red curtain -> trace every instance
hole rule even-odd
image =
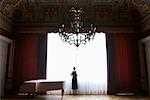
[[[15,91],[17,91],[21,83],[26,80],[37,79],[46,78],[46,43],[47,35],[45,34],[25,34],[23,35],[17,35],[16,38],[15,43],[16,41],[15,50],[15,55],[14,72],[14,81]]]
[[[107,34],[108,58],[108,94],[125,93],[137,93],[139,92],[140,84],[140,73],[138,63],[138,50],[136,37],[135,35],[121,34],[109,34],[108,36]]]

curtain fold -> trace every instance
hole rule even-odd
[[[135,35],[123,34],[107,34],[107,40],[108,58],[108,94],[126,93],[138,93],[140,88],[140,73],[138,63],[138,50],[136,37]]]
[[[47,34],[20,34],[16,36],[15,43],[15,54],[14,71],[14,90],[15,92],[18,91],[20,84],[22,84],[22,82],[26,80],[37,79],[46,78],[46,49]]]
[[[37,53],[38,57],[38,78],[41,78],[44,79],[42,78],[46,79],[46,71],[47,57],[47,34],[41,34],[43,35],[39,35],[38,38],[38,55]]]

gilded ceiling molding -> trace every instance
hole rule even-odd
[[[137,32],[138,31],[134,28],[130,27],[100,27],[99,29],[99,26],[96,30],[96,32],[102,32],[110,34],[136,34]]]
[[[147,15],[147,16],[140,21],[140,23],[142,23],[148,20],[150,20],[150,14]]]
[[[150,4],[149,6],[150,2],[147,0],[131,0],[134,5],[134,7],[135,5],[141,14],[141,15],[145,16],[143,15],[150,13]]]
[[[55,27],[18,27],[15,31],[14,33],[17,34],[43,34],[52,32],[57,33],[58,31],[59,30]],[[131,27],[100,27],[99,29],[99,26],[96,30],[96,32],[102,32],[106,33],[110,34],[108,33],[113,34],[133,34],[138,33],[136,29]]]
[[[120,0],[119,5],[122,5],[127,6],[128,9],[132,7],[132,0]]]
[[[15,23],[2,13],[0,13],[0,28],[6,31],[11,32],[13,31],[15,24]]]
[[[8,0],[7,3],[2,12],[7,15],[10,15],[12,12],[13,14],[13,12],[18,5],[21,5],[19,4],[23,1],[21,0]]]
[[[51,32],[57,33],[58,32],[58,28],[54,27],[18,27],[15,31],[14,33],[17,34],[43,34]]]
[[[136,7],[139,11],[141,15],[141,17],[143,17],[139,23],[140,23],[141,27],[141,32],[143,33],[149,30],[150,30],[150,1],[148,0],[132,0],[132,1],[134,5],[135,7],[136,5]]]
[[[140,21],[141,26],[142,30],[143,33],[147,31],[150,31],[150,14],[148,15]]]

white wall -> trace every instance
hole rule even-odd
[[[150,94],[150,36],[147,37],[143,39],[142,38],[142,42],[145,44],[146,58],[147,64],[148,78],[149,92],[149,96]]]
[[[11,40],[0,35],[0,97],[3,96],[4,96],[4,92],[5,80],[6,68],[7,58],[8,48],[8,44],[12,42]]]

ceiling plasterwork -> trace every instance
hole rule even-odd
[[[144,16],[150,14],[150,0],[131,0],[133,4],[134,4],[141,14],[141,16]]]
[[[12,14],[17,7],[18,6],[19,6],[22,1],[23,0],[6,0],[8,1],[4,2],[4,8],[2,5],[3,9],[2,7],[2,11],[5,15],[9,15],[8,16]]]
[[[118,23],[129,22],[133,21],[134,22],[150,14],[150,0],[3,0],[0,5],[0,11],[4,14],[11,18],[16,22],[30,22],[39,23],[44,22],[45,24],[52,23],[53,25],[57,23],[68,22],[69,22],[69,9],[73,6],[77,7],[81,7],[85,10],[84,16],[84,20],[86,24],[93,22],[97,24],[106,24],[107,21],[110,24],[114,22]]]

